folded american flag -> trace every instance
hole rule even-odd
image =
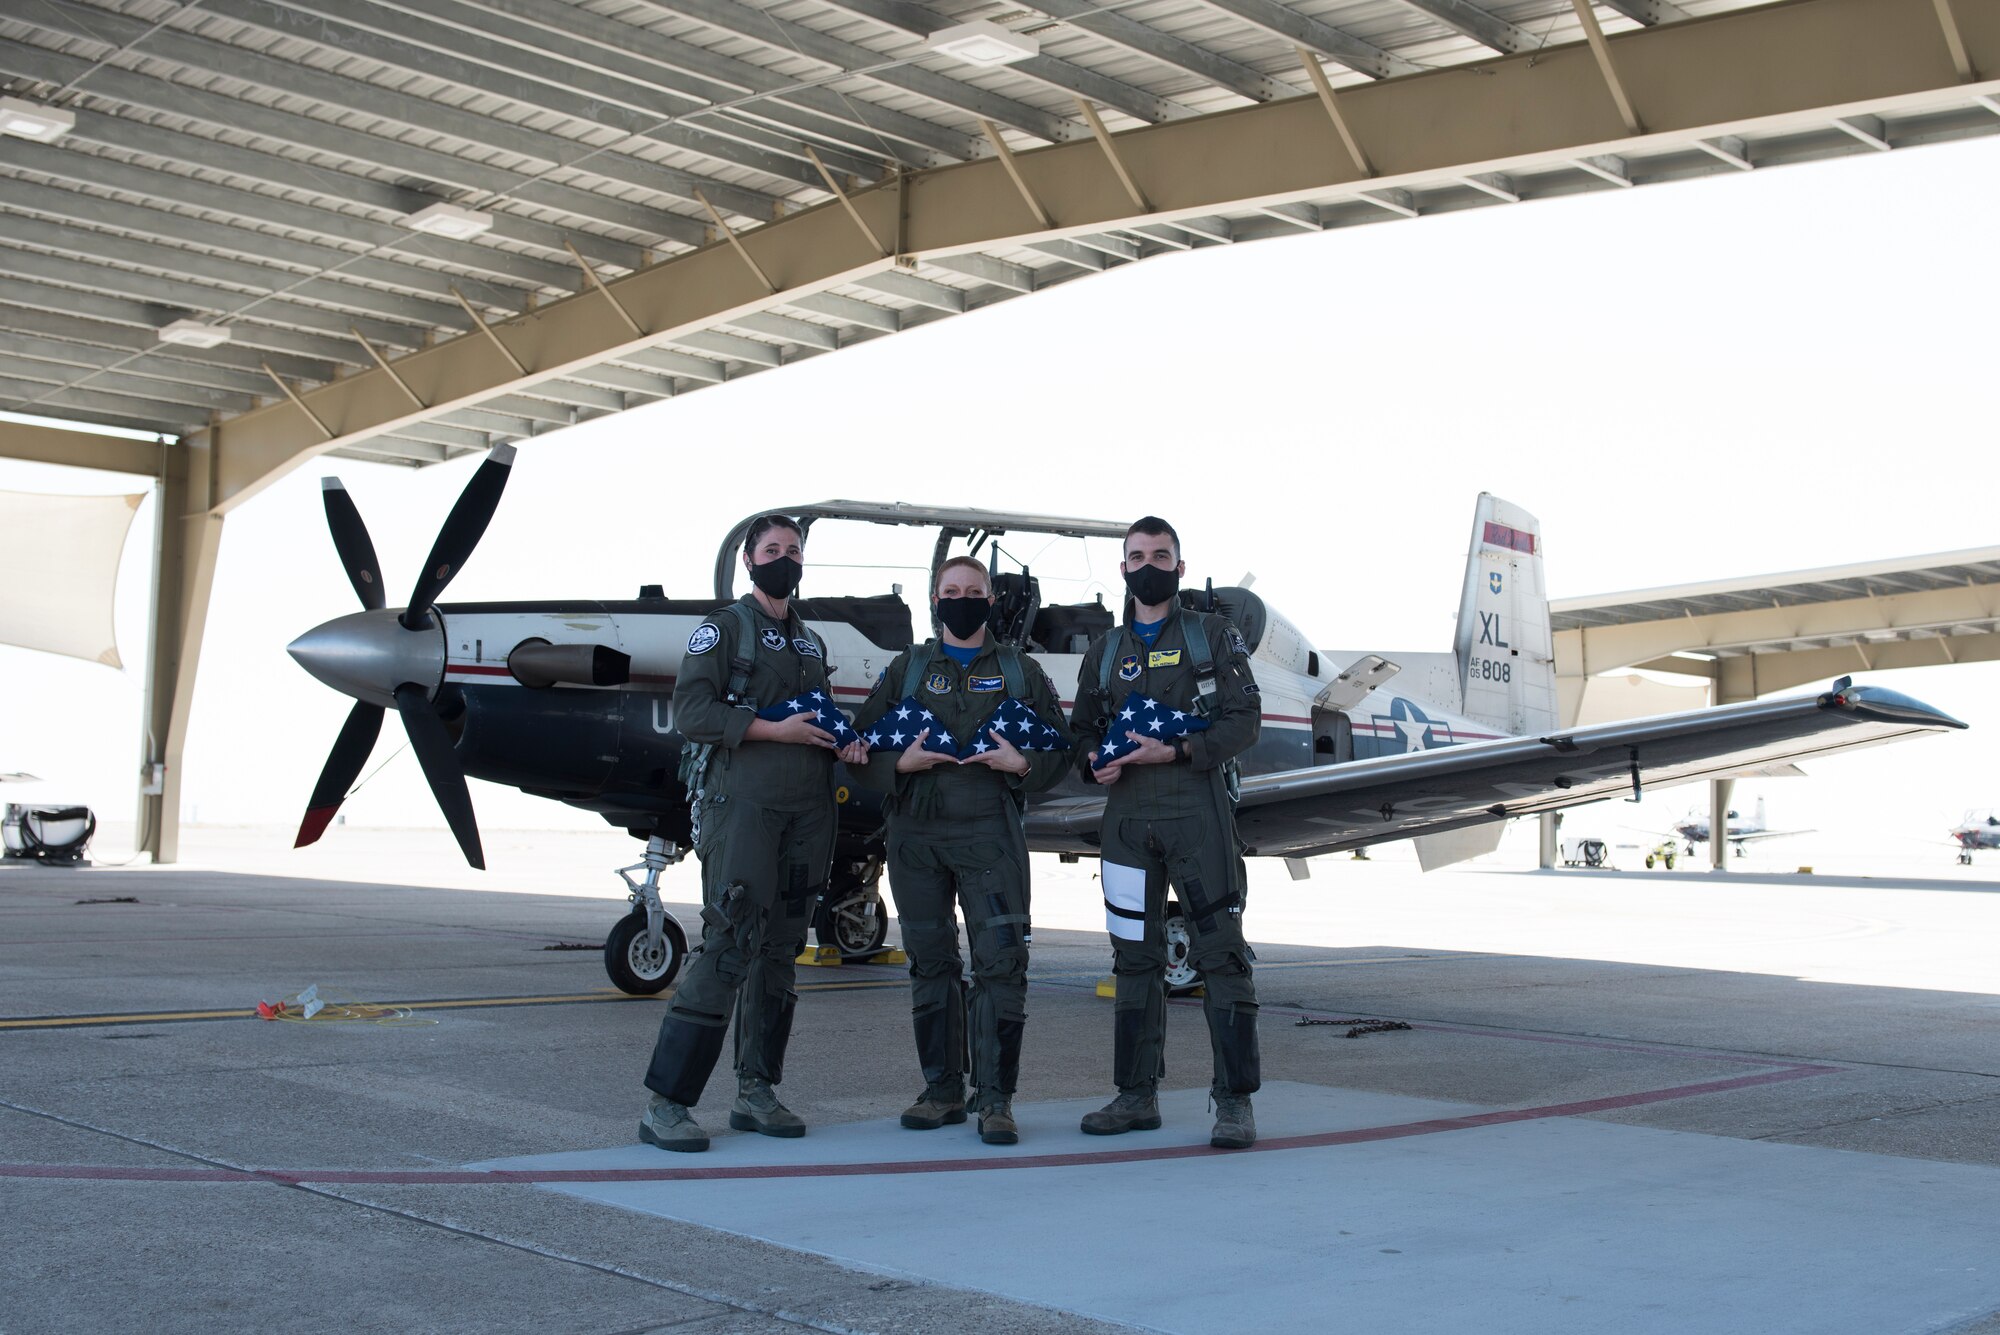
[[[907,696],[883,716],[864,736],[872,751],[905,751],[919,734],[928,729],[929,733],[923,744],[923,750],[957,758],[960,754],[957,741],[929,709],[925,708],[914,696]]]
[[[767,721],[780,722],[800,714],[812,714],[815,725],[832,736],[838,744],[844,745],[854,740],[857,735],[830,695],[822,691],[814,690],[758,711],[757,717]]]
[[[1041,719],[1028,705],[1016,698],[1008,697],[1002,701],[963,749],[961,755],[968,756],[995,749],[989,734],[998,732],[1020,751],[1056,751],[1069,749],[1070,744],[1058,729]]]
[[[1119,710],[1110,720],[1106,736],[1093,755],[1091,761],[1092,770],[1096,770],[1137,750],[1137,745],[1127,737],[1128,731],[1167,742],[1182,735],[1208,729],[1209,721],[1194,712],[1172,709],[1135,691],[1128,694]]]

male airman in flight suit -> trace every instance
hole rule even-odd
[[[1066,751],[1019,749],[1004,732],[980,729],[1010,692],[1067,738],[1059,697],[1040,666],[1016,648],[997,645],[987,627],[992,605],[987,570],[974,558],[958,556],[940,567],[932,600],[942,637],[911,648],[893,660],[854,720],[859,733],[898,736],[908,749],[878,752],[860,769],[856,755],[842,754],[858,777],[888,793],[887,869],[912,977],[913,1025],[926,1088],[900,1120],[906,1128],[925,1130],[966,1121],[967,1011],[956,914],[962,909],[973,960],[969,1008],[974,1113],[984,1142],[1009,1145],[1019,1140],[1010,1102],[1016,1088],[1025,1022],[1030,925],[1029,865],[1021,815],[1025,797],[1059,783],[1070,763]],[[899,716],[913,662],[920,680],[916,718]],[[923,748],[927,736],[974,752],[963,760]]]
[[[1260,698],[1243,636],[1225,618],[1184,608],[1177,595],[1183,564],[1177,534],[1166,522],[1150,515],[1136,522],[1126,536],[1122,568],[1130,594],[1128,621],[1095,640],[1082,657],[1072,719],[1080,774],[1107,788],[1102,841],[1102,880],[1115,957],[1114,1077],[1120,1093],[1109,1105],[1082,1118],[1085,1133],[1115,1134],[1161,1126],[1156,1090],[1163,1063],[1166,987],[1165,902],[1170,881],[1179,896],[1189,937],[1191,965],[1201,972],[1213,1059],[1211,1094],[1218,1112],[1210,1144],[1220,1148],[1248,1148],[1256,1137],[1250,1097],[1261,1084],[1252,960],[1240,923],[1247,886],[1226,763],[1255,743],[1261,724]],[[1092,772],[1091,752],[1122,731],[1115,715],[1127,693],[1136,690],[1172,709],[1202,713],[1210,727],[1168,741],[1131,734],[1139,749]],[[1204,644],[1210,674],[1200,672]]]
[[[770,514],[752,523],[744,543],[744,561],[755,587],[736,604],[717,609],[691,634],[674,690],[673,720],[687,744],[714,748],[691,786],[703,885],[703,942],[689,957],[661,1026],[645,1084],[654,1094],[640,1127],[641,1140],[672,1151],[705,1151],[710,1139],[690,1114],[719,1058],[732,1010],[738,1010],[734,1060],[739,1092],[728,1118],[732,1128],[785,1137],[804,1135],[804,1122],[775,1098],[796,1002],[794,967],[814,905],[829,876],[835,825],[832,772],[838,743],[803,713],[778,722],[757,718],[757,709],[828,686],[824,646],[790,604],[802,570],[803,532],[786,516]]]

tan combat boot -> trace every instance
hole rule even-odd
[[[1216,1118],[1211,1137],[1211,1147],[1227,1149],[1247,1149],[1254,1145],[1257,1135],[1250,1096],[1246,1094],[1221,1094],[1213,1096],[1216,1110]]]
[[[1011,1111],[1011,1100],[1002,1096],[979,1114],[978,1129],[981,1141],[990,1145],[1010,1145],[1018,1143],[1019,1137],[1017,1125]]]
[[[1105,1108],[1085,1114],[1081,1121],[1081,1131],[1093,1135],[1113,1135],[1135,1130],[1159,1129],[1162,1125],[1155,1087],[1148,1085],[1124,1090]]]
[[[655,1094],[638,1128],[641,1141],[665,1150],[680,1152],[700,1152],[710,1148],[710,1137],[694,1120],[688,1108]]]
[[[804,1136],[806,1129],[803,1119],[783,1106],[778,1100],[769,1081],[757,1077],[739,1076],[739,1095],[729,1114],[729,1124],[732,1129],[757,1132],[764,1135],[783,1138],[794,1138]]]
[[[913,1104],[901,1114],[901,1125],[907,1129],[934,1130],[948,1124],[963,1124],[967,1119],[963,1088],[957,1085],[935,1084],[928,1086]]]

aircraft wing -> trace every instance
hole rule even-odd
[[[1809,829],[1804,830],[1762,831],[1727,836],[1729,843],[1736,844],[1755,842],[1770,839],[1789,837],[1816,832]]]
[[[1245,778],[1239,808],[1239,831],[1252,855],[1303,857],[1445,831],[1632,794],[1635,781],[1648,789],[1724,777],[1751,768],[1836,753],[1966,725],[1909,697],[1876,687],[1847,686],[1838,692],[1726,706],[1484,743],[1473,743]],[[1026,814],[1027,842],[1037,851],[1097,853],[1105,799],[1094,795],[1032,804]]]

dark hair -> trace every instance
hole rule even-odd
[[[782,527],[791,531],[799,536],[803,545],[804,531],[798,522],[788,516],[776,512],[760,516],[750,524],[745,537],[742,550],[745,557],[750,557],[764,534],[774,528]]]
[[[1137,519],[1128,529],[1125,536],[1125,542],[1128,547],[1131,536],[1135,533],[1150,535],[1164,534],[1172,540],[1176,555],[1180,554],[1181,544],[1177,531],[1166,521],[1156,516],[1148,515]]]

